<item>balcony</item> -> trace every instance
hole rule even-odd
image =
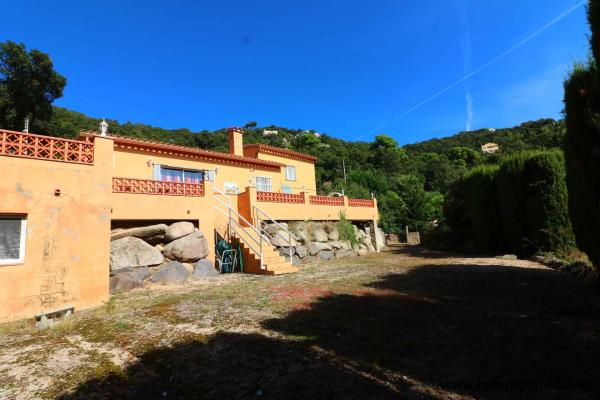
[[[286,203],[295,204],[305,204],[305,198],[303,194],[294,194],[273,192],[269,192],[257,191],[256,194],[257,201],[262,202]]]
[[[295,194],[257,191],[252,187],[247,187],[245,192],[240,193],[238,200],[238,208],[245,217],[252,218],[252,212],[254,205],[276,220],[286,221],[297,220],[329,220],[334,221],[339,219],[342,212],[350,220],[360,220],[365,221],[376,220],[379,218],[376,199],[350,199],[344,196],[340,197],[319,196],[306,193]]]
[[[13,131],[0,130],[0,155],[15,157],[45,160],[72,163],[92,165],[94,160],[94,143],[88,142],[45,136]]]
[[[204,181],[198,184],[160,181],[132,178],[113,177],[112,182],[112,189],[113,193],[124,193],[173,196],[194,196],[199,197],[204,196]]]

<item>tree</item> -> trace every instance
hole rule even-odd
[[[257,122],[255,121],[248,121],[244,126],[244,128],[249,129],[251,129],[256,128],[257,124]]]
[[[401,204],[395,206],[401,208],[396,222],[397,228],[401,228],[407,225],[412,229],[416,229],[422,231],[426,231],[432,227],[433,221],[441,219],[442,214],[443,196],[437,192],[429,192],[424,190],[424,180],[420,177],[412,175],[401,175],[392,180],[391,187],[392,192],[396,194],[401,201]]]
[[[389,174],[396,174],[400,173],[403,159],[405,159],[406,155],[403,149],[399,148],[397,142],[389,136],[385,135],[378,135],[370,146],[370,149],[372,153],[370,160],[374,167],[383,171]]]
[[[66,83],[66,78],[56,72],[49,55],[35,49],[27,52],[24,44],[18,44],[11,41],[0,43],[0,125],[8,128],[17,129],[22,128],[24,119],[28,117],[33,121],[38,119],[46,121],[50,119],[52,112],[52,104],[56,99],[61,97]]]
[[[448,153],[448,158],[456,164],[460,168],[465,169],[469,169],[474,167],[478,165],[482,162],[482,158],[481,153],[477,151],[467,147],[457,146],[450,149]]]
[[[600,230],[600,192],[598,183],[600,182],[600,129],[598,123],[600,116],[600,72],[597,64],[600,59],[600,0],[590,0],[588,8],[588,19],[591,29],[590,40],[592,55],[587,65],[577,64],[564,84],[564,98],[567,133],[565,143],[565,155],[566,163],[569,213],[578,248],[585,252],[596,266],[600,266],[600,242],[597,237]]]
[[[311,152],[318,146],[320,142],[319,138],[312,134],[309,133],[298,136],[296,140],[296,147],[301,151]]]

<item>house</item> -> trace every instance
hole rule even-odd
[[[499,149],[499,145],[495,143],[489,142],[491,143],[487,143],[481,146],[482,152],[489,154],[492,154],[498,151]]]
[[[109,297],[110,228],[119,224],[136,222],[143,223],[189,221],[204,233],[210,249],[209,259],[214,262],[215,233],[239,243],[243,251],[246,272],[270,275],[296,271],[294,267],[274,250],[257,229],[262,221],[336,221],[343,211],[347,219],[369,223],[376,227],[378,212],[376,200],[320,196],[316,194],[315,157],[290,150],[261,144],[244,145],[242,128],[228,128],[229,154],[201,149],[107,134],[105,127],[99,132],[83,132],[73,140],[5,130],[0,130],[0,250],[0,323],[63,308],[83,309],[101,305]]]
[[[269,136],[278,135],[278,131],[276,130],[270,130],[264,129],[263,132],[263,136]]]

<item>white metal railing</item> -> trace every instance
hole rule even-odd
[[[265,243],[269,243],[269,239],[264,235],[252,224],[248,221],[244,217],[231,207],[231,202],[229,196],[224,192],[213,186],[214,192],[227,196],[227,203],[214,196],[215,200],[225,207],[227,211],[225,211],[215,205],[214,208],[221,213],[226,216],[228,220],[227,225],[229,239],[231,236],[231,230],[237,235],[239,239],[244,241],[244,242],[255,254],[259,255],[260,269],[266,269],[263,260],[263,247]],[[234,215],[242,221],[254,232],[258,235],[258,238],[246,231],[242,225],[232,216]],[[257,247],[253,246],[250,242],[254,242]]]
[[[253,219],[256,225],[256,229],[262,229],[262,223],[267,220],[276,225],[282,230],[288,234],[288,247],[290,262],[292,262],[292,259],[294,250],[292,244],[292,238],[297,241],[300,240],[286,228],[278,222],[272,218],[265,212],[253,204],[252,211]],[[263,216],[267,219],[261,217]]]

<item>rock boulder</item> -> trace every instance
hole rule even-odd
[[[329,238],[329,236],[324,227],[322,224],[316,224],[316,222],[313,226],[312,233],[312,240],[316,242],[327,242]]]
[[[273,246],[277,247],[281,247],[296,246],[296,241],[294,237],[290,237],[290,235],[284,231],[283,230],[279,230],[275,235],[270,238],[270,241]]]
[[[299,258],[303,258],[307,256],[308,255],[308,251],[306,246],[303,246],[300,245],[296,246],[296,254]]]
[[[165,266],[160,270],[148,278],[148,281],[155,283],[164,284],[169,284],[180,283],[185,282],[188,278],[190,274],[186,267],[179,262],[173,261]]]
[[[167,228],[165,232],[165,241],[170,242],[188,235],[195,231],[194,225],[190,222],[184,221],[174,223]]]
[[[193,262],[207,257],[209,253],[207,240],[206,239],[201,231],[197,231],[168,243],[163,249],[162,252],[164,256],[170,259],[185,262]]]
[[[135,288],[143,286],[143,282],[145,278],[149,276],[149,271],[147,267],[142,267],[135,270],[136,271],[119,273],[110,278],[109,289],[111,294],[126,292]]]
[[[330,251],[326,250],[324,251],[320,251],[318,254],[318,255],[321,260],[330,260],[334,258],[334,251]]]
[[[200,260],[194,264],[194,269],[192,275],[194,277],[212,277],[220,275],[218,271],[214,267],[213,263],[206,259],[202,259],[204,260]]]
[[[315,255],[321,251],[329,251],[333,249],[331,245],[329,243],[323,242],[310,242],[308,246],[308,251],[311,256]]]
[[[148,240],[154,237],[163,237],[168,226],[164,224],[156,224],[152,225],[143,227],[138,227],[126,229],[118,229],[111,231],[111,241],[123,238],[128,236],[132,236],[137,237],[144,240]]]
[[[357,255],[355,251],[351,249],[340,249],[335,252],[335,257],[338,258],[353,257]]]
[[[336,226],[334,226],[331,230],[328,235],[329,240],[332,241],[337,241],[339,238],[339,234],[338,230]]]
[[[137,237],[128,236],[123,238],[112,241],[110,248],[110,269],[114,271],[124,268],[131,267],[137,267],[154,265],[158,265],[162,263],[164,259],[161,253],[155,248]]]

